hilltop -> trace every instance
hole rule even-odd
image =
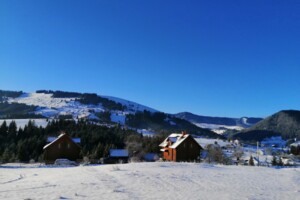
[[[259,122],[253,126],[243,131],[236,135],[234,137],[239,138],[245,140],[261,140],[266,137],[279,136],[280,136],[285,139],[289,139],[300,138],[300,111],[294,110],[283,110],[272,115]]]

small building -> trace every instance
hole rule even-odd
[[[300,141],[295,141],[294,143],[290,144],[290,152],[295,155],[300,155]]]
[[[188,134],[187,135],[185,131],[180,134],[174,133],[168,136],[159,146],[163,148],[161,150],[163,153],[163,159],[170,161],[180,162],[181,161],[192,161],[199,160],[200,156],[200,152],[203,148],[196,141],[192,136]]]
[[[154,153],[147,153],[143,155],[143,160],[147,162],[154,162],[158,160],[159,160],[159,158],[158,154]]]
[[[54,163],[56,159],[67,159],[71,161],[77,161],[81,159],[80,154],[81,148],[78,144],[80,143],[80,138],[71,138],[68,134],[64,133],[61,133],[57,138],[51,137],[49,137],[46,141],[51,142],[43,147],[44,151],[44,160],[46,164],[52,164]]]
[[[109,157],[104,159],[103,163],[105,164],[109,164],[124,163],[128,163],[129,158],[129,154],[128,150],[124,149],[110,149],[109,153]]]

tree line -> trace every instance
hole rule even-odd
[[[66,132],[72,137],[77,137],[81,138],[80,146],[82,147],[81,156],[91,159],[99,159],[103,157],[107,157],[111,148],[121,148],[119,149],[127,148],[132,156],[135,153],[158,153],[159,151],[158,145],[162,141],[166,134],[160,134],[156,137],[147,137],[140,134],[133,130],[125,129],[119,126],[110,127],[100,126],[94,123],[84,120],[75,121],[73,120],[55,120],[49,121],[46,127],[37,127],[34,122],[30,120],[23,128],[18,128],[16,122],[13,121],[8,124],[5,120],[0,127],[0,162],[27,162],[31,160],[43,162],[43,148],[47,143],[47,137],[57,137],[62,132]],[[132,142],[139,145],[132,146]]]

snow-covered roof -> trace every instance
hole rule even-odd
[[[124,149],[110,149],[110,157],[128,157],[129,155],[128,150]]]
[[[189,135],[187,134],[183,134],[173,133],[167,137],[159,146],[162,147],[166,147],[168,144],[168,142],[171,142],[171,146],[170,144],[169,148],[175,148],[181,144]]]
[[[51,142],[50,143],[52,142],[63,135],[62,133],[59,137],[49,137],[47,138],[47,142]],[[73,141],[74,142],[79,144],[80,142],[81,144],[81,139],[79,138],[71,138]]]
[[[65,135],[67,134],[65,133],[60,134],[57,138],[53,137],[49,137],[47,138],[47,142],[51,142],[50,143],[44,146],[43,149],[45,149],[49,146],[54,143],[58,140]],[[78,144],[78,142],[79,144],[81,140],[79,139],[81,138],[71,138],[73,142]]]
[[[300,146],[300,141],[295,141],[297,142],[292,143],[290,146]]]

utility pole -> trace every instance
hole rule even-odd
[[[258,163],[258,167],[260,165],[259,160],[259,151],[258,153],[259,142],[257,140],[257,155]]]

